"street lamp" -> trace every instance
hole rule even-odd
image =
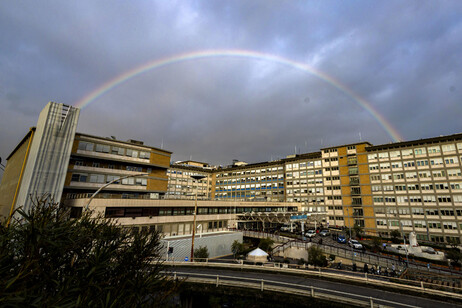
[[[349,208],[346,208],[348,217],[349,225],[349,229],[350,243],[349,243],[351,248],[352,254],[352,264],[354,264],[354,257],[353,244],[351,242],[352,238],[351,229],[351,223],[349,211]]]
[[[205,178],[205,176],[203,175],[192,175],[191,177],[196,180],[196,188],[195,201],[194,216],[193,225],[192,236],[191,251],[190,258],[191,262],[193,262],[194,256],[194,243],[196,226],[197,206],[197,197],[198,185],[197,185],[199,180]]]
[[[400,228],[402,235],[403,233],[403,238],[404,244],[406,255],[406,260],[407,268],[409,268],[408,250],[406,243],[406,240],[401,221],[399,221]]]

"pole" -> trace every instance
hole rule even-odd
[[[348,222],[349,226],[349,230],[350,242],[352,238],[351,229],[351,223],[349,211],[349,208],[347,208],[348,219],[349,223]],[[354,245],[350,244],[351,246],[352,260],[352,264],[354,264],[354,255],[353,246]]]
[[[403,239],[405,248],[406,256],[406,265],[408,269],[409,267],[408,250],[406,243],[406,240],[402,225],[401,221],[400,223],[400,228],[403,235]]]
[[[194,214],[193,225],[192,240],[190,258],[191,262],[193,262],[194,254],[194,244],[195,234],[196,224],[197,206],[197,184],[196,182],[196,186],[195,203]],[[217,286],[218,284],[218,275],[217,277]]]
[[[196,185],[195,204],[194,213],[193,226],[192,237],[191,246],[190,261],[193,262],[194,256],[194,246],[195,234],[196,226],[197,206],[197,198],[198,184],[198,180],[199,180],[205,177],[206,176],[200,175],[192,175],[191,177],[196,180]]]

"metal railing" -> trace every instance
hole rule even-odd
[[[217,287],[222,286],[242,287],[256,289],[262,291],[269,291],[293,294],[337,302],[347,303],[355,305],[374,307],[381,307],[381,305],[391,305],[395,307],[419,307],[411,305],[383,299],[345,292],[329,289],[312,286],[291,283],[272,280],[222,275],[217,275],[196,273],[176,272],[169,273],[175,280],[179,277],[187,277],[189,282],[200,283],[213,284]]]
[[[320,245],[314,242],[303,241],[298,237],[293,238],[264,232],[240,230],[244,236],[260,238],[270,238],[277,242],[282,244],[275,247],[276,251],[272,253],[292,247],[302,248],[306,248],[310,245],[316,245],[323,250],[324,254],[331,254],[349,260],[355,260],[355,262],[365,263],[390,269],[394,266],[396,270],[403,270],[406,266],[404,256],[400,260],[398,256],[390,256],[357,250],[353,250],[349,247],[343,247],[333,246],[326,244]],[[422,264],[409,259],[409,268],[417,269],[439,274],[456,275],[460,276],[462,279],[462,272],[455,272],[448,269],[432,267],[431,270],[427,268],[426,264]]]
[[[238,263],[225,263],[215,260],[204,259],[202,260],[197,259],[198,262],[170,261],[163,263],[170,266],[200,267],[219,268],[233,270],[254,270],[279,273],[282,274],[292,274],[305,275],[318,278],[327,278],[339,280],[348,283],[354,282],[374,286],[380,288],[384,287],[397,290],[399,292],[403,290],[403,285],[405,285],[407,291],[413,291],[420,294],[425,293],[431,295],[437,295],[458,300],[462,300],[462,288],[458,287],[448,287],[440,285],[421,281],[417,281],[395,278],[386,279],[386,277],[367,273],[353,272],[328,268],[319,268],[303,265],[288,264],[273,262],[260,263],[260,265],[246,264],[242,260]]]

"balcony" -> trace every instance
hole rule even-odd
[[[359,178],[355,177],[350,177],[350,180],[349,185],[359,185],[360,183],[360,182]]]
[[[357,165],[357,158],[355,157],[348,157],[347,162],[348,165]]]
[[[350,167],[348,170],[348,174],[351,175],[358,175],[359,172],[357,167]]]

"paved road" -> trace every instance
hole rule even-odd
[[[301,286],[312,286],[325,289],[344,292],[354,294],[397,302],[418,307],[440,308],[447,307],[462,307],[461,305],[415,296],[395,293],[372,288],[354,285],[338,282],[334,282],[323,280],[318,280],[314,278],[307,278],[299,276],[279,274],[255,272],[244,272],[222,269],[200,268],[193,268],[179,267],[171,270],[173,271],[182,272],[194,277],[195,274],[205,274],[230,276],[238,278],[238,277],[251,278],[259,280],[263,279],[281,282],[297,284]],[[396,305],[396,307],[401,307],[403,306]]]

